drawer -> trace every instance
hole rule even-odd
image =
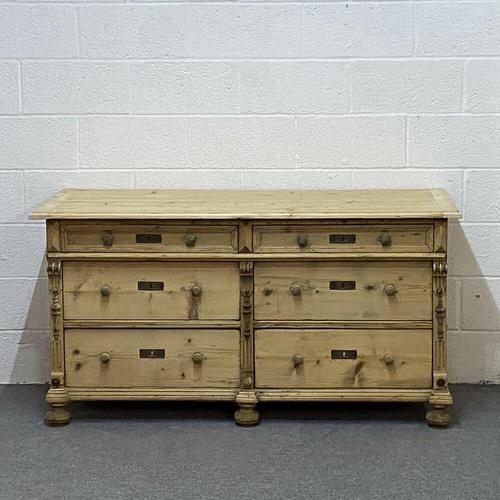
[[[254,252],[405,252],[432,252],[433,228],[432,224],[366,225],[283,225],[254,226]]]
[[[430,320],[432,316],[432,275],[430,262],[404,262],[386,261],[346,262],[337,262],[255,263],[255,319],[262,320]]]
[[[237,387],[239,383],[239,330],[206,330],[88,329],[67,329],[65,335],[66,381],[69,387]]]
[[[239,319],[239,268],[237,262],[179,262],[64,262],[63,267],[63,280],[64,284],[63,299],[65,319],[99,319],[116,320],[131,319],[142,320],[165,319]]]
[[[67,223],[62,226],[61,244],[63,251],[82,252],[98,251],[103,252],[224,252],[236,253],[238,249],[238,235],[236,226],[208,225],[166,225],[125,223],[121,224],[117,223],[81,224]]]
[[[392,331],[362,330],[256,330],[255,341],[256,385],[260,388],[351,388],[355,387],[420,388],[431,388],[432,358],[432,330],[396,330]]]

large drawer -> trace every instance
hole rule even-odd
[[[140,320],[163,319],[239,319],[239,268],[236,262],[179,262],[107,262],[65,262],[63,270],[64,294],[63,298],[65,319],[103,319],[112,320],[135,319]]]
[[[116,329],[67,329],[65,335],[66,382],[69,387],[117,387],[237,387],[239,383],[239,330],[154,330],[140,329],[136,330]]]
[[[310,225],[263,225],[254,227],[254,252],[261,252],[401,252],[432,252],[432,224],[366,225]]]
[[[432,279],[431,264],[427,262],[377,262],[373,261],[361,262],[298,262],[255,263],[255,319],[262,320],[430,320],[432,316]]]
[[[62,226],[61,239],[62,251],[89,252],[93,251],[106,252],[189,252],[197,253],[202,252],[224,252],[235,253],[238,249],[238,231],[236,226],[226,225],[210,225],[140,224],[130,222],[126,223],[96,223],[88,224],[66,223]]]
[[[260,388],[353,388],[357,387],[416,388],[431,388],[432,358],[432,330],[398,330],[394,331],[360,330],[255,330],[255,357],[256,385]]]

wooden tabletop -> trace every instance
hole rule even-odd
[[[189,190],[115,190],[68,189],[59,192],[34,209],[30,216],[31,219],[254,219],[296,219],[375,218],[459,218],[460,214],[444,189],[378,190],[299,190],[295,191],[283,190]]]

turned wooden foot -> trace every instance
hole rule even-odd
[[[451,420],[451,416],[448,410],[448,406],[444,405],[430,405],[430,406],[426,414],[426,418],[427,422],[430,427],[435,427],[442,428],[446,427],[450,424]]]
[[[259,412],[255,409],[255,405],[240,405],[240,408],[236,411],[234,415],[235,423],[241,426],[253,426],[258,424],[260,419]]]
[[[260,419],[259,412],[254,408],[258,402],[255,392],[251,391],[240,391],[236,397],[236,402],[239,406],[239,408],[234,415],[235,423],[242,426],[253,426],[258,424]]]
[[[52,409],[47,411],[45,415],[45,420],[48,425],[53,426],[62,426],[67,425],[70,421],[70,413],[66,407],[53,407]]]
[[[46,423],[51,426],[60,426],[67,425],[70,421],[70,414],[68,410],[69,399],[65,389],[63,388],[50,388],[46,396],[46,401],[52,408],[46,412],[45,417]]]

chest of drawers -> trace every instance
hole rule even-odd
[[[452,399],[448,388],[446,350],[447,221],[460,215],[444,190],[428,190],[306,191],[215,191],[66,190],[56,194],[32,212],[32,219],[46,219],[50,320],[51,383],[46,399],[51,408],[45,418],[53,426],[70,422],[69,403],[75,400],[231,400],[238,405],[234,420],[244,426],[259,422],[258,401],[407,401],[428,403],[427,422],[438,427],[449,424]]]

